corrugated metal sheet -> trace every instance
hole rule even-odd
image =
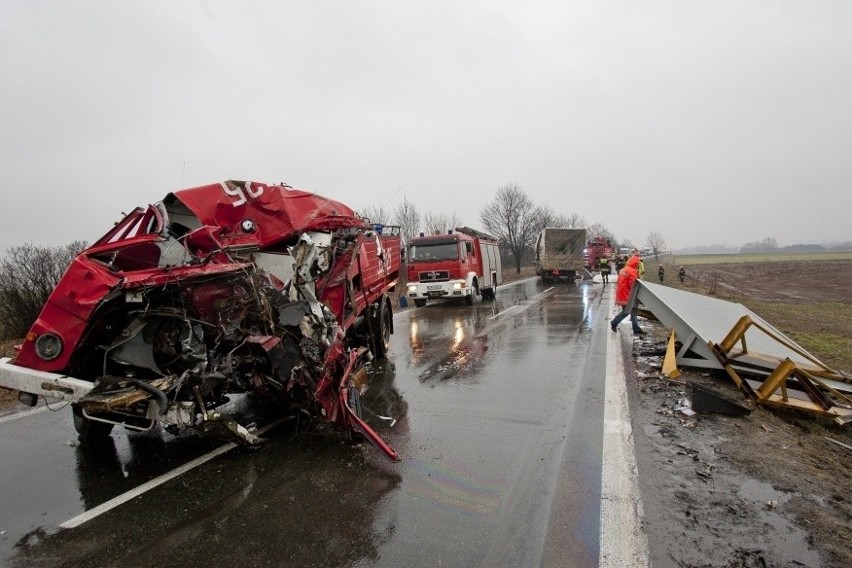
[[[791,345],[796,345],[799,351],[817,359],[799,346],[795,342],[758,315],[739,303],[730,302],[645,281],[640,279],[634,289],[634,295],[645,309],[649,310],[667,327],[674,330],[678,340],[685,344],[678,354],[678,363],[691,366],[701,366],[711,368],[723,368],[708,346],[708,342],[720,344],[743,316],[748,316],[754,321]],[[802,367],[807,368],[814,366],[807,357],[792,349],[755,327],[751,327],[746,331],[745,338],[748,353],[752,355],[758,354],[777,360],[788,358]],[[686,351],[692,351],[698,358],[690,356]],[[735,349],[730,355],[738,356]]]

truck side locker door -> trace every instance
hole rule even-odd
[[[502,275],[502,261],[500,255],[500,250],[498,244],[493,244],[492,248],[494,256],[494,265],[497,276],[498,285],[502,283],[503,280]]]
[[[482,271],[483,277],[486,281],[489,288],[492,284],[491,279],[491,273],[493,269],[493,263],[491,251],[491,247],[489,244],[480,242],[479,245],[480,245],[482,261]]]
[[[469,255],[472,260],[469,265],[469,269],[479,274],[481,266],[481,255],[477,254],[477,248],[472,241],[465,241],[465,247]],[[480,281],[480,290],[483,284]]]

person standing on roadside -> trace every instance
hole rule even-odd
[[[619,272],[616,290],[615,303],[621,307],[621,311],[612,320],[610,326],[612,331],[616,333],[618,324],[629,315],[632,325],[633,333],[637,335],[646,334],[640,327],[638,323],[636,307],[629,311],[626,308],[630,294],[635,284],[639,277],[638,271],[639,263],[642,261],[636,253],[628,259],[625,267]]]
[[[598,262],[603,284],[606,285],[609,281],[609,276],[611,271],[610,260],[606,255],[601,256]]]
[[[678,274],[680,282],[684,283],[686,272],[683,266],[680,266]]]
[[[664,281],[665,271],[664,267],[660,264],[658,271],[658,276],[661,283],[665,282]]]
[[[632,252],[632,256],[635,256],[638,260],[639,263],[637,269],[638,276],[637,277],[638,279],[642,279],[644,275],[645,271],[644,261],[643,261],[638,249],[634,248]]]

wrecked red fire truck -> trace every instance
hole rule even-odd
[[[363,436],[391,458],[398,456],[359,415],[369,359],[386,354],[393,327],[391,293],[400,278],[401,238],[397,227],[377,230],[342,203],[284,185],[230,181],[172,192],[152,206],[138,207],[73,260],[13,359],[0,361],[0,385],[20,391],[19,399],[34,406],[39,395],[70,401],[75,426],[82,439],[106,437],[116,424],[131,430],[148,430],[158,423],[175,434],[186,429],[227,437],[249,446],[261,440],[232,417],[216,410],[237,393],[253,393],[275,401],[284,412],[310,414],[351,434]]]

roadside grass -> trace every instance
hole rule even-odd
[[[811,353],[818,357],[822,362],[836,370],[847,371],[852,370],[852,336],[848,333],[852,326],[852,305],[835,302],[809,303],[805,304],[798,303],[770,302],[745,299],[740,301],[752,311],[759,315]]]
[[[521,266],[521,273],[517,273],[513,263],[508,267],[504,266],[502,273],[504,283],[507,283],[531,277],[536,276],[535,268],[532,266]]]
[[[823,252],[777,253],[722,254],[686,255],[665,254],[658,257],[647,257],[655,263],[659,260],[665,264],[678,265],[725,264],[732,264],[765,262],[840,260],[852,260],[852,251],[825,251]]]
[[[0,340],[0,357],[13,357],[15,353],[14,350],[14,346],[21,343],[22,339],[16,339],[14,340]]]

